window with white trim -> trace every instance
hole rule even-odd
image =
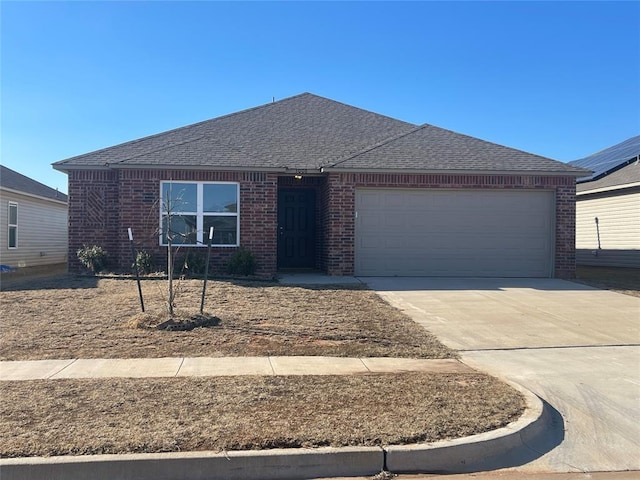
[[[17,248],[18,244],[17,240],[18,230],[18,204],[14,202],[8,202],[8,248],[11,249]]]
[[[239,184],[232,182],[199,182],[161,181],[160,213],[160,244],[166,246],[170,235],[172,244],[177,244],[193,246],[207,245],[210,227],[214,227],[213,246],[239,246]]]

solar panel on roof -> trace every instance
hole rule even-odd
[[[618,144],[578,160],[568,162],[572,165],[589,169],[594,172],[592,175],[584,177],[578,179],[578,182],[596,179],[637,159],[640,154],[640,135],[630,138]]]

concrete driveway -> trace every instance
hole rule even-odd
[[[640,470],[640,298],[599,290],[575,283],[552,279],[461,279],[376,277],[361,279],[389,302],[405,312],[450,347],[459,350],[465,363],[494,375],[517,382],[533,391],[561,413],[564,423],[564,439],[561,444],[532,462],[516,468],[526,471],[559,472],[584,472]]]

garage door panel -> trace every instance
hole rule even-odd
[[[459,231],[460,235],[449,235],[442,233],[424,233],[418,234],[414,232],[407,234],[403,232],[383,232],[360,239],[360,245],[364,254],[366,249],[384,247],[391,250],[405,250],[410,249],[418,251],[429,249],[445,249],[454,251],[461,255],[468,251],[473,255],[477,254],[478,250],[501,252],[515,251],[521,254],[523,249],[545,251],[549,252],[549,243],[547,237],[543,235],[539,235],[527,237],[517,236],[513,238],[512,243],[508,243],[504,237],[499,243],[493,234],[487,233],[483,234],[462,229],[452,229],[452,231]],[[470,242],[469,236],[474,236]],[[400,255],[406,252],[400,251]]]
[[[530,276],[547,276],[546,270],[536,262],[524,260],[517,256],[506,256],[507,266],[498,266],[491,258],[483,258],[461,256],[457,261],[456,271],[452,273],[452,261],[444,254],[442,257],[432,256],[428,260],[429,269],[428,276],[451,276],[474,277],[521,277],[523,269],[528,271]],[[375,276],[382,275],[379,270],[380,266],[386,271],[385,275],[412,276],[425,276],[424,265],[427,260],[416,256],[409,258],[405,256],[387,256],[380,263],[380,259],[371,259],[376,261],[364,263],[378,266],[373,269],[364,268],[359,275],[368,276]]]
[[[454,190],[356,190],[356,275],[474,276],[549,277],[552,265],[553,193],[548,191]]]

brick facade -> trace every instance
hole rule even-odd
[[[355,225],[355,190],[362,187],[377,188],[397,187],[402,188],[491,189],[542,189],[554,191],[556,212],[555,235],[554,277],[567,279],[575,277],[575,178],[566,176],[474,175],[389,174],[354,173],[332,173],[328,175],[325,193],[325,244],[323,268],[331,275],[352,275],[354,271]]]
[[[92,171],[70,171],[68,175],[69,235],[69,252],[68,257],[69,271],[74,272],[82,271],[76,253],[84,245],[99,245],[109,252],[118,252],[118,242],[115,235],[119,227],[119,204],[118,171],[90,170]]]
[[[84,244],[101,246],[108,251],[111,269],[125,272],[130,270],[131,256],[127,228],[132,227],[136,247],[153,254],[161,270],[166,261],[166,248],[159,245],[160,199],[160,182],[164,180],[185,181],[219,181],[238,182],[240,186],[240,243],[256,255],[258,262],[258,275],[266,276],[273,275],[276,270],[276,231],[277,175],[263,172],[220,172],[185,170],[123,170],[102,171],[69,171],[69,211],[70,215],[69,244],[69,270],[73,272],[82,271],[75,252]],[[214,247],[211,252],[211,267],[213,272],[221,272],[229,257],[238,248],[232,247]],[[180,256],[189,251],[205,252],[202,247],[181,247]]]
[[[101,246],[108,251],[114,270],[129,271],[130,249],[127,234],[127,227],[133,228],[137,248],[153,253],[159,265],[166,261],[166,250],[159,245],[158,229],[160,218],[159,207],[160,181],[227,181],[240,183],[240,243],[257,255],[259,276],[273,276],[277,270],[277,186],[311,188],[316,191],[316,267],[332,275],[352,275],[354,271],[355,227],[355,190],[361,187],[437,188],[460,189],[545,189],[554,191],[556,208],[554,276],[558,278],[574,278],[575,272],[575,177],[554,176],[458,175],[335,173],[296,180],[292,177],[263,172],[227,172],[184,170],[69,170],[69,271],[76,272],[82,270],[75,252],[84,244]],[[212,251],[211,269],[220,272],[236,247],[214,247]],[[181,248],[202,251],[198,246]]]

